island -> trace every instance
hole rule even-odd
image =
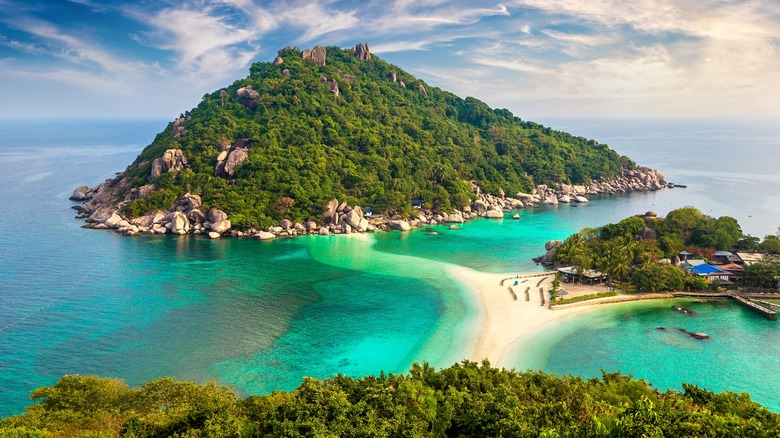
[[[367,43],[348,49],[317,46],[312,49],[284,48],[273,61],[252,64],[249,76],[204,96],[199,104],[170,123],[122,173],[94,187],[77,187],[70,199],[86,202],[75,207],[88,228],[115,230],[124,234],[197,234],[214,238],[232,236],[271,239],[282,235],[363,233],[381,229],[407,230],[419,224],[458,223],[477,217],[502,218],[505,212],[541,204],[586,203],[591,196],[666,188],[666,177],[659,171],[640,166],[603,144],[523,120],[504,109],[493,109],[473,97],[462,98],[430,85],[372,54]]]

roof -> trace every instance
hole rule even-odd
[[[731,275],[731,273],[723,270],[711,265],[705,264],[700,264],[702,265],[695,266],[689,269],[692,273],[703,276],[714,275]]]
[[[737,264],[731,263],[727,264],[718,266],[720,269],[732,272],[738,271],[740,272],[744,271],[744,267]]]
[[[563,267],[558,269],[558,271],[565,274],[574,275],[579,275],[578,271],[575,267],[571,266],[566,266],[568,267]],[[583,276],[590,278],[598,278],[607,275],[597,271],[589,269],[584,272]]]
[[[686,263],[691,266],[697,266],[705,264],[705,261],[700,259],[694,259],[690,260],[687,260]]]
[[[736,254],[743,260],[745,264],[750,264],[759,261],[768,254],[761,252],[737,252]]]
[[[683,255],[693,255],[693,254],[687,251],[682,251],[678,254]]]
[[[716,251],[714,254],[714,256],[727,257],[734,255],[733,254],[727,251]]]

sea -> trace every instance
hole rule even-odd
[[[521,273],[542,271],[531,259],[543,253],[545,241],[565,238],[573,232],[649,211],[662,215],[675,208],[693,204],[710,216],[735,216],[745,232],[760,237],[777,232],[780,225],[780,174],[780,124],[771,121],[677,120],[549,120],[543,124],[604,143],[640,164],[662,170],[669,180],[688,187],[597,198],[587,204],[548,206],[519,210],[520,220],[473,220],[456,231],[440,225],[434,234],[420,230],[345,236],[311,236],[262,242],[249,239],[209,239],[193,236],[121,236],[112,232],[82,229],[68,198],[77,185],[95,185],[123,170],[166,125],[166,120],[0,120],[0,390],[0,417],[21,413],[32,401],[29,396],[33,388],[53,384],[64,374],[91,374],[121,379],[134,386],[162,376],[228,385],[242,396],[296,388],[304,377],[325,378],[338,374],[353,376],[406,372],[412,363],[424,361],[445,368],[470,356],[482,315],[474,294],[447,273],[456,265],[493,273]],[[713,390],[745,391],[771,409],[780,413],[780,382],[771,373],[780,366],[780,326],[731,303],[689,301],[684,304],[699,311],[695,319],[670,310],[671,302],[654,301],[604,306],[545,325],[512,349],[500,366],[593,377],[617,371],[645,379],[659,389],[681,390],[683,381]],[[660,325],[710,333],[712,340],[704,343],[657,329]]]

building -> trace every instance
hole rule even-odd
[[[738,264],[734,263],[728,263],[730,264],[720,265],[717,267],[722,270],[727,271],[733,274],[730,280],[733,281],[742,281],[744,274],[744,267]]]
[[[730,272],[719,268],[719,267],[707,264],[702,264],[688,268],[688,271],[693,274],[704,278],[708,282],[718,279],[721,284],[733,284],[731,278],[735,275]]]
[[[738,257],[738,256],[727,251],[718,251],[714,253],[711,263],[721,265],[723,264],[738,263],[742,262],[742,259]]]
[[[742,263],[747,266],[753,263],[760,261],[767,256],[767,252],[737,252],[736,255],[741,259]]]
[[[607,280],[608,275],[588,268],[581,276],[575,267],[571,266],[558,268],[558,272],[562,275],[563,282],[572,282],[581,277],[583,283],[587,280],[589,284],[593,284],[595,282],[603,282]]]

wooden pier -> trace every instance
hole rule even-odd
[[[743,297],[739,295],[732,295],[732,297],[740,303],[747,307],[752,309],[760,313],[768,319],[777,320],[777,312],[761,305],[748,298]]]

